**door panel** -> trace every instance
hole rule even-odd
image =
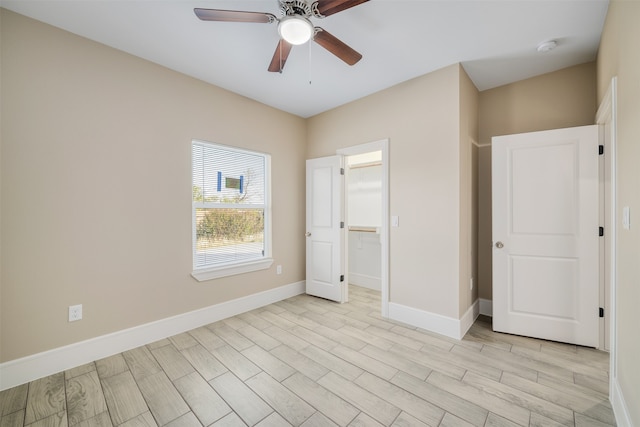
[[[336,274],[339,275],[339,272],[334,271],[333,264],[333,244],[330,242],[323,242],[316,239],[311,239],[311,251],[313,254],[313,265],[311,273],[312,273],[311,279],[312,283],[320,283],[332,285],[332,279]]]
[[[312,192],[312,226],[316,227],[331,228],[333,221],[332,213],[333,209],[333,199],[332,195],[333,187],[333,169],[332,165],[321,166],[319,165],[312,168],[312,181],[313,185]]]
[[[511,312],[515,313],[539,315],[564,319],[577,319],[577,308],[572,297],[578,293],[578,262],[574,259],[560,259],[552,257],[526,257],[512,256],[510,265],[512,289]],[[551,295],[556,295],[553,299],[547,297]]]
[[[515,235],[534,234],[547,236],[556,235],[575,235],[575,201],[574,192],[577,178],[575,145],[568,143],[554,146],[532,147],[511,150],[511,182],[510,195],[514,211],[512,217],[512,231]],[[555,209],[539,209],[545,206],[552,207]]]
[[[339,227],[343,216],[343,178],[341,174],[342,156],[333,156],[323,158],[307,160],[307,183],[306,222],[307,226],[306,241],[306,293],[312,295],[344,303],[345,293],[343,283],[340,279],[343,274],[343,263],[344,229]]]
[[[598,213],[599,188],[598,173],[598,130],[596,125],[576,128],[494,137],[492,144],[493,247],[493,330],[589,346],[598,346],[598,294],[599,290]]]

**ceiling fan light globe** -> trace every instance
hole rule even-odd
[[[288,16],[279,21],[278,27],[278,31],[281,38],[293,45],[300,45],[309,41],[312,37],[315,31],[311,22],[306,18],[298,16]]]

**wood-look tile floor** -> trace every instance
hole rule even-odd
[[[350,287],[350,302],[342,305],[302,295],[166,339],[0,392],[1,427],[30,427],[261,426],[516,426],[595,426],[616,425],[608,397],[608,354],[591,349],[492,332],[488,319],[478,320],[461,342],[381,318],[379,293],[354,286]]]

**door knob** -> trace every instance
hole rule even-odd
[[[310,237],[311,236],[311,232],[306,232],[305,235],[306,237]]]
[[[504,245],[501,241],[497,241],[499,242],[496,242],[495,247],[496,245],[496,248],[500,249],[504,247]]]

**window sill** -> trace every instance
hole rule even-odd
[[[249,262],[218,267],[195,270],[191,273],[192,277],[201,282],[229,276],[251,272],[270,268],[273,262],[273,258],[266,258],[256,261]]]

